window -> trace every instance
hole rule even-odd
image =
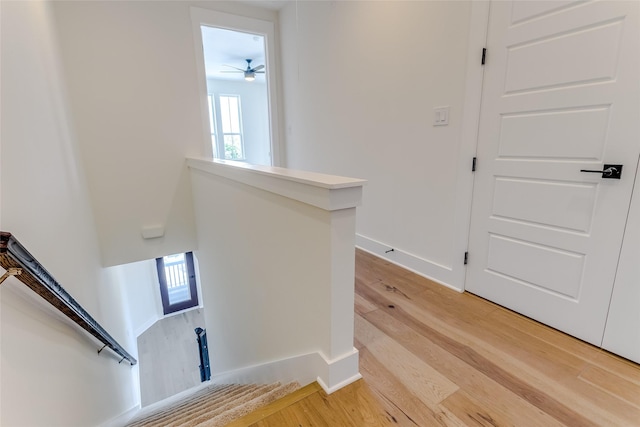
[[[220,105],[220,110],[222,134],[224,143],[224,158],[230,160],[240,160],[245,158],[244,153],[242,135],[240,101],[240,97],[236,95],[222,95],[219,97]]]
[[[240,95],[220,95],[208,94],[209,113],[209,117],[213,150],[217,157],[227,160],[245,160],[245,153],[242,129]]]
[[[192,252],[171,255],[156,259],[160,290],[164,315],[196,306],[198,305],[198,301],[194,262]]]

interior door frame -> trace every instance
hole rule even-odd
[[[265,67],[270,72],[266,73],[269,115],[271,162],[271,166],[281,166],[283,161],[280,133],[279,100],[277,59],[276,50],[275,24],[269,21],[252,18],[196,7],[191,7],[190,11],[193,30],[198,86],[200,94],[201,117],[203,137],[203,149],[205,156],[213,158],[214,154],[211,144],[211,134],[209,124],[209,117],[206,74],[201,27],[202,25],[263,36],[265,41]]]
[[[484,67],[481,62],[483,49],[486,45],[488,30],[491,4],[491,0],[471,1],[470,28],[469,32],[465,83],[466,87],[463,108],[461,140],[458,161],[458,182],[456,188],[456,200],[454,216],[455,231],[454,242],[455,253],[460,255],[459,264],[454,264],[453,273],[455,281],[461,291],[465,290],[467,269],[464,263],[464,254],[468,252],[475,176],[472,170],[472,162],[477,153],[484,74]]]

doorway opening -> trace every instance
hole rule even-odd
[[[164,316],[166,315],[197,306],[199,302],[197,288],[196,275],[192,252],[187,252],[161,257],[156,259],[159,284]]]
[[[198,61],[201,82],[203,118],[207,143],[206,152],[216,159],[240,161],[260,165],[278,165],[277,128],[274,67],[275,61],[272,57],[273,45],[273,23],[202,9],[192,8],[192,17],[197,45],[201,45],[202,51]]]
[[[268,93],[266,79],[264,36],[202,25],[203,48],[205,63],[206,80],[212,148],[215,157],[219,159],[245,161],[252,164],[271,165],[269,125]]]

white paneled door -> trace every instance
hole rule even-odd
[[[479,135],[469,248],[469,263],[465,288],[469,291],[594,344],[601,345],[640,151],[640,67],[639,1],[572,2],[568,1],[494,1],[491,5]],[[623,165],[621,179],[605,178],[602,173],[580,172],[584,170],[603,170],[606,164]]]

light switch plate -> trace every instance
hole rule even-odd
[[[438,107],[434,108],[434,120],[433,125],[436,126],[445,126],[449,124],[449,106],[445,106],[443,107]]]

